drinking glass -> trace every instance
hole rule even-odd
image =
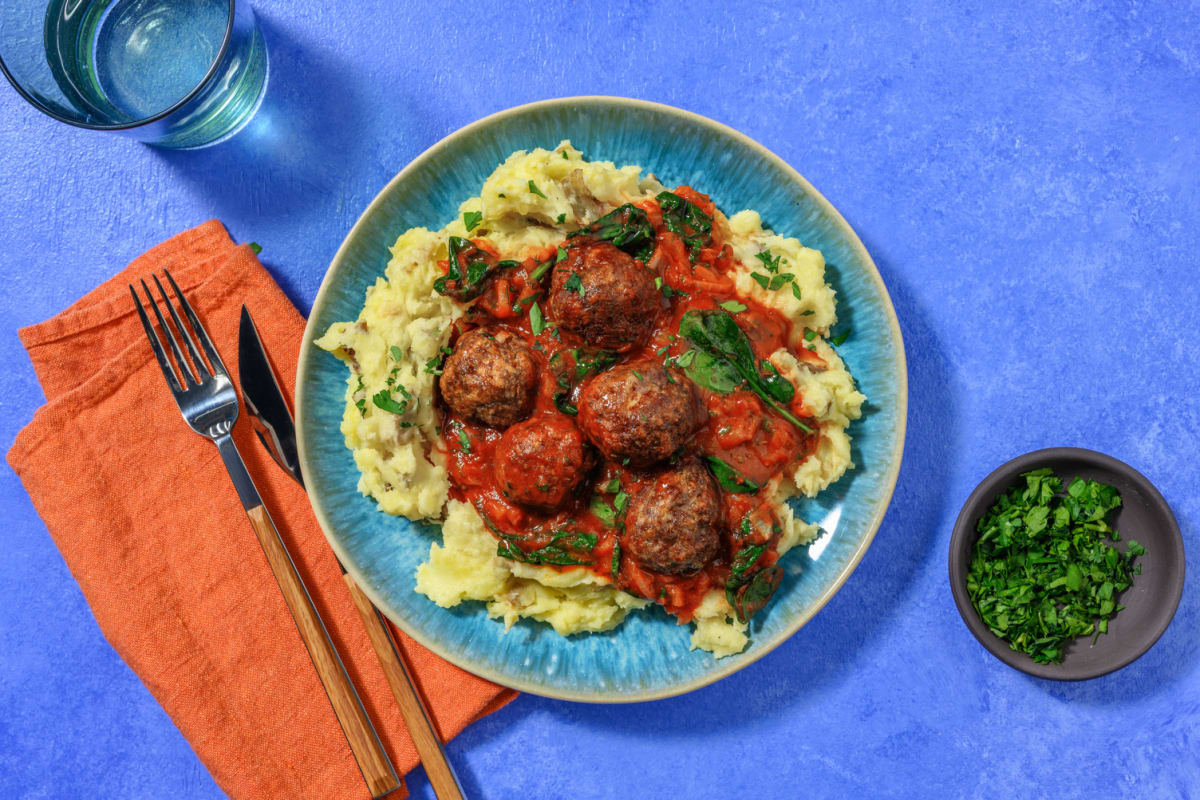
[[[148,143],[173,148],[194,148],[209,145],[233,135],[252,117],[265,92],[268,70],[266,46],[249,4],[233,0],[0,0],[0,68],[19,93],[37,108],[61,121],[87,129],[115,131]]]

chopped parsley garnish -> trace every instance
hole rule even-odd
[[[812,329],[806,329],[804,335],[804,341],[808,342],[812,342],[818,335],[816,331]]]
[[[471,444],[470,439],[464,427],[460,426],[458,433],[458,440],[463,451],[467,453],[471,453]]]
[[[1146,549],[1131,540],[1124,555],[1111,543],[1121,541],[1118,533],[1105,520],[1123,502],[1115,487],[1075,477],[1063,492],[1061,480],[1048,467],[1022,474],[1023,482],[1000,495],[975,526],[979,536],[975,544],[967,578],[967,591],[983,622],[1014,650],[1025,653],[1038,663],[1059,663],[1065,646],[1077,637],[1107,632],[1109,618],[1122,609],[1114,596],[1129,587],[1141,568],[1133,563]]]
[[[564,286],[567,291],[575,291],[581,298],[585,297],[585,289],[578,273],[572,272],[566,280]]]
[[[662,277],[656,277],[654,280],[656,290],[661,290],[663,286],[663,281]]]
[[[623,489],[619,489],[614,498],[613,503],[615,510],[619,513],[624,512],[628,505],[630,497]]]
[[[262,248],[260,244],[256,242],[251,242],[247,244],[256,256],[262,252]]]
[[[730,300],[731,301],[725,301],[719,304],[721,308],[731,313],[739,313],[746,310],[747,306],[739,302]]]
[[[361,392],[365,392],[365,381],[363,376],[359,374],[357,385],[354,391],[354,404],[364,418],[367,410],[365,393],[362,397],[357,396]]]
[[[754,255],[764,266],[770,273],[775,274],[779,271],[781,260],[781,256],[772,256],[769,250],[765,250]]]
[[[847,339],[851,332],[847,329],[837,335],[831,339],[832,344],[836,346],[842,345]]]
[[[532,193],[545,199],[546,199],[546,195],[540,190],[534,181],[531,178],[528,182],[528,190]]]
[[[793,282],[791,285],[791,290],[794,296],[798,300],[802,300],[802,294],[800,289],[797,283]]]
[[[559,263],[567,259],[567,253],[565,249],[561,246],[557,248],[555,263]]]
[[[613,553],[611,563],[610,571],[611,577],[614,582],[617,580],[619,573],[621,550],[619,543],[614,543]]]
[[[481,223],[483,217],[482,212],[474,211],[463,212],[463,220],[466,231],[469,233]]]
[[[376,407],[393,414],[400,415],[405,414],[408,409],[408,403],[413,398],[403,385],[397,385],[394,390],[401,393],[402,398],[398,401],[392,397],[392,388],[386,388],[372,396],[372,401]]]
[[[604,491],[611,494],[620,491],[620,482],[619,478],[613,477],[603,488]]]
[[[559,214],[556,218],[555,222],[560,225],[564,224],[566,220],[566,216],[565,212]]]
[[[774,276],[771,280],[769,288],[771,291],[777,290],[789,282],[794,280],[794,274],[790,273],[782,273]]]
[[[764,290],[767,290],[770,284],[771,278],[770,276],[755,272],[751,274],[751,278],[755,280]]]
[[[529,312],[531,332],[535,336],[540,335],[545,328],[546,324],[541,309],[535,301],[531,306]]]
[[[633,375],[640,381],[644,379],[643,375],[637,370],[636,369],[632,371]]]

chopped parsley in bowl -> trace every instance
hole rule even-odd
[[[1106,455],[1077,448],[1056,448],[1029,453],[1007,463],[988,476],[970,496],[957,520],[951,543],[949,565],[952,592],[965,623],[985,648],[1009,665],[1039,677],[1067,680],[1092,678],[1126,666],[1149,649],[1170,623],[1182,592],[1184,565],[1182,538],[1169,506],[1148,480],[1134,469]]]

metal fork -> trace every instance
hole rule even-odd
[[[139,281],[178,368],[178,375],[132,283],[129,288],[152,349],[182,416],[193,431],[209,438],[216,445],[298,629],[372,796],[377,798],[399,786],[399,779],[388,757],[303,582],[233,442],[232,429],[238,417],[238,394],[212,341],[169,272],[163,272],[189,325],[185,325],[156,274],[152,279],[175,327],[169,325],[145,280]],[[185,359],[178,339],[182,340],[189,359]],[[200,355],[201,348],[208,364]]]

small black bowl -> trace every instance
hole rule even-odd
[[[1148,650],[1166,630],[1178,607],[1185,579],[1185,557],[1181,531],[1165,499],[1142,474],[1115,458],[1087,449],[1061,447],[1030,452],[1004,464],[985,478],[967,499],[956,521],[949,550],[949,573],[952,592],[960,614],[972,633],[988,651],[1010,666],[1037,677],[1058,680],[1082,680],[1102,676],[1130,664]],[[1135,540],[1148,550],[1138,559],[1143,569],[1117,600],[1126,607],[1109,620],[1108,633],[1101,634],[1093,646],[1091,636],[1080,637],[1065,647],[1063,660],[1058,664],[1041,664],[1013,649],[985,626],[967,594],[966,580],[977,534],[976,525],[1000,494],[1018,484],[1020,474],[1049,466],[1066,485],[1076,476],[1115,486],[1123,501],[1111,523],[1123,540],[1118,546],[1123,552],[1128,541]]]

